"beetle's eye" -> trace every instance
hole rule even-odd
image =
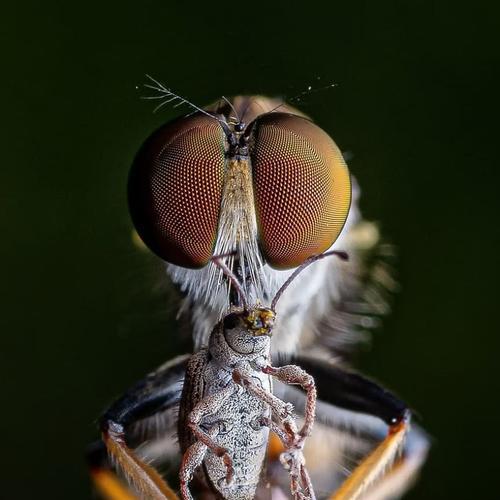
[[[223,324],[225,330],[229,330],[234,328],[238,325],[240,320],[240,316],[236,313],[231,313],[224,317]]]
[[[346,220],[350,204],[351,189],[349,172],[339,149],[327,134],[307,119],[284,113],[270,113],[255,119],[254,136],[250,152],[252,165],[256,210],[259,229],[259,241],[263,254],[270,265],[277,268],[295,267],[312,255],[321,253],[330,247],[338,236]]]
[[[138,233],[146,245],[161,258],[176,265],[193,268],[204,266],[212,256],[216,239],[222,192],[225,148],[223,131],[216,120],[201,114],[176,120],[160,128],[147,139],[136,157],[129,176],[128,193],[130,212]]]

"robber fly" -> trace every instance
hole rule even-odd
[[[241,307],[240,299],[231,283],[211,260],[213,255],[230,255],[227,266],[236,275],[250,303],[268,304],[297,267],[309,257],[336,248],[349,253],[349,262],[322,261],[302,273],[275,311],[280,319],[273,331],[272,353],[283,354],[309,372],[316,381],[319,398],[326,403],[317,413],[325,434],[333,432],[347,436],[342,449],[330,439],[321,439],[327,445],[328,459],[319,464],[317,480],[325,491],[342,484],[333,498],[357,498],[363,494],[375,499],[403,492],[424,461],[428,441],[418,429],[409,431],[409,411],[404,403],[385,390],[337,362],[340,345],[354,337],[360,325],[366,326],[371,314],[386,312],[380,289],[394,285],[389,274],[381,262],[367,268],[364,261],[378,245],[377,227],[361,220],[357,206],[357,190],[338,147],[328,135],[303,114],[280,101],[257,96],[223,99],[209,108],[201,109],[154,81],[160,104],[176,101],[189,104],[195,112],[164,125],[147,139],[136,157],[129,179],[129,200],[132,219],[141,238],[150,249],[167,262],[167,273],[186,295],[183,309],[191,313],[195,351],[207,345],[213,325],[218,323],[230,304]],[[151,466],[146,466],[126,444],[127,429],[141,419],[166,412],[180,402],[179,387],[186,371],[187,356],[179,357],[152,373],[113,404],[101,420],[104,441],[115,460],[149,498],[174,498],[173,493]],[[343,457],[369,453],[345,479],[333,470]],[[275,394],[285,401],[295,397],[297,410],[304,406],[300,392],[282,396],[287,389],[276,385]],[[381,440],[371,451],[366,442]],[[324,463],[331,469],[325,482]],[[371,269],[377,279],[368,280]],[[398,467],[390,467],[395,459]]]

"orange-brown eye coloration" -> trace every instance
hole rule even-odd
[[[192,268],[205,266],[212,255],[216,240],[223,181],[225,154],[225,137],[220,124],[209,116],[199,114],[179,119],[162,127],[149,137],[136,157],[129,176],[128,193],[131,216],[138,232],[145,244],[162,259],[180,266]]]
[[[331,246],[338,236],[346,220],[350,204],[351,190],[349,173],[340,151],[330,137],[308,119],[286,113],[270,113],[257,118],[253,131],[253,139],[250,149],[254,186],[256,211],[259,228],[259,241],[262,253],[269,264],[277,268],[288,268],[297,266],[312,255],[322,253]]]
[[[206,265],[214,252],[219,230],[224,231],[223,238],[229,251],[236,251],[243,240],[248,247],[248,238],[257,239],[263,257],[270,266],[277,268],[297,267],[309,257],[326,251],[337,238],[346,220],[350,204],[351,190],[349,173],[339,149],[327,134],[305,117],[290,113],[274,112],[255,114],[251,123],[236,122],[224,113],[204,114],[202,109],[196,114],[178,119],[160,128],[148,138],[135,159],[129,178],[129,202],[132,219],[141,238],[148,247],[165,261],[184,267],[195,268]],[[226,212],[228,204],[235,215],[229,225]],[[223,192],[229,198],[222,201]]]

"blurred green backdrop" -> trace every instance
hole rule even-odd
[[[0,499],[87,499],[91,497],[83,456],[84,445],[96,437],[95,418],[110,400],[135,380],[173,354],[189,349],[189,342],[180,339],[171,289],[161,283],[162,270],[157,260],[138,251],[131,243],[125,192],[127,170],[140,143],[154,128],[177,114],[172,108],[153,115],[151,105],[139,99],[145,73],[150,73],[195,102],[205,104],[224,94],[253,93],[291,96],[311,85],[336,82],[338,88],[309,96],[301,107],[333,136],[342,149],[354,153],[350,166],[363,188],[362,207],[367,218],[380,221],[384,234],[399,247],[399,276],[403,292],[395,299],[393,315],[374,336],[372,348],[363,352],[358,368],[388,384],[417,410],[435,442],[421,481],[408,498],[494,498],[497,465],[498,371],[497,301],[499,236],[498,221],[491,218],[498,207],[497,123],[499,3],[495,2],[394,1],[309,2],[302,4],[206,2],[197,6],[182,2],[27,2],[2,8],[2,115],[1,218],[2,306],[1,323],[2,459]]]

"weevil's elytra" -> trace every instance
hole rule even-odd
[[[212,255],[237,250],[246,260],[258,259],[257,242],[264,259],[274,268],[294,268],[312,255],[321,253],[330,247],[338,236],[345,222],[350,205],[351,191],[349,173],[339,150],[331,138],[307,118],[288,112],[276,111],[257,115],[248,125],[239,119],[235,122],[230,110],[219,109],[211,117],[201,113],[178,119],[160,128],[146,141],[134,161],[129,180],[129,203],[133,220],[142,239],[162,259],[179,266],[195,268],[205,266]]]

